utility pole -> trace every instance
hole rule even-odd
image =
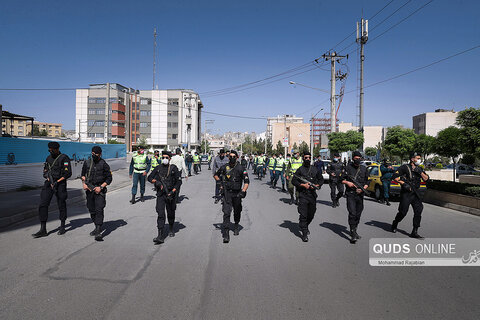
[[[311,163],[313,163],[314,156],[313,155],[313,143],[314,141],[313,136],[314,130],[313,126],[314,122],[314,115],[312,114],[311,120],[311,124],[310,141],[310,149],[311,159]]]
[[[348,55],[346,56],[341,56],[336,54],[338,53],[334,52],[330,54],[325,54],[321,57],[325,59],[325,61],[331,60],[331,96],[330,100],[331,104],[330,103],[331,123],[331,132],[335,132],[336,130],[336,96],[335,92],[336,90],[335,86],[337,77],[336,76],[335,69],[335,65],[336,61],[338,61],[346,57],[348,60]],[[312,122],[313,124],[313,119]]]
[[[185,96],[184,101],[189,100],[188,105],[187,103],[188,110],[188,114],[187,114],[185,122],[187,126],[187,151],[190,151],[191,129],[192,122],[191,109],[192,105],[191,104],[192,95],[190,93],[188,97]]]
[[[107,144],[108,142],[108,134],[109,116],[109,109],[110,91],[110,83],[107,83],[106,86],[107,86],[106,91],[106,101],[105,106],[104,133],[104,144]]]
[[[286,159],[287,155],[287,150],[289,147],[289,137],[287,137],[286,122],[286,115],[284,115],[284,142],[283,140],[284,148],[284,159]],[[287,143],[285,143],[285,141],[287,138]]]
[[[363,81],[364,57],[364,45],[368,40],[368,20],[364,20],[363,17],[360,22],[357,22],[357,35],[356,40],[360,45],[360,83],[359,118],[359,130],[363,135],[364,129],[364,93],[363,89],[364,89]],[[363,143],[361,149],[363,152]]]
[[[204,139],[203,137],[205,144],[204,149],[204,153],[207,154],[207,124],[212,124],[216,121],[214,120],[209,120],[205,119],[205,124]]]
[[[156,26],[154,29],[154,38],[153,55],[153,81],[152,90],[155,90],[156,71],[156,51],[157,43],[156,39],[157,37]]]

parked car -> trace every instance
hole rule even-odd
[[[478,173],[479,171],[474,169],[472,166],[467,165],[463,164],[457,164],[459,163],[455,164],[456,175],[457,177],[460,175],[471,174]],[[453,164],[451,164],[444,167],[447,169],[454,169]]]
[[[207,154],[203,154],[202,156],[201,154],[200,161],[201,159],[201,164],[208,164],[208,156]]]
[[[374,164],[367,167],[369,174],[369,185],[367,190],[372,192],[372,196],[379,200],[383,198],[383,185],[381,179],[382,174],[381,173],[379,164]],[[399,196],[401,188],[400,184],[394,180],[392,180],[390,186],[390,196]],[[420,187],[419,192],[421,196],[426,190],[426,183],[422,181]],[[395,170],[399,168],[398,164],[393,166]]]

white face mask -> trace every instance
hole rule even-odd
[[[417,160],[415,163],[415,165],[416,165],[418,166],[422,164],[421,160]]]
[[[169,159],[162,159],[162,164],[167,165],[169,164]]]

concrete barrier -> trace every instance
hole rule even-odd
[[[424,202],[448,208],[471,214],[480,216],[480,198],[447,192],[429,189],[427,190],[424,197]]]
[[[442,169],[438,170],[434,170],[428,171],[425,172],[429,175],[430,179],[435,180],[449,181],[453,181],[453,169]]]
[[[480,176],[478,175],[460,175],[459,178],[459,182],[464,183],[466,183],[476,185],[480,185]]]

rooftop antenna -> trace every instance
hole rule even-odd
[[[157,40],[156,42],[157,35],[156,26],[154,29],[154,38],[153,55],[153,81],[152,90],[156,89],[155,88],[156,72],[156,54]]]

